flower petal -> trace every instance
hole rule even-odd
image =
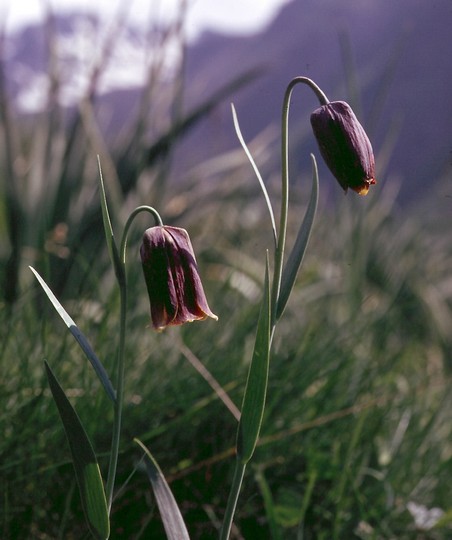
[[[153,227],[144,232],[143,241],[140,250],[144,275],[151,307],[151,314],[153,326],[157,329],[163,328],[169,324],[177,316],[178,303],[177,296],[169,259],[168,254],[167,238],[163,227]]]
[[[165,227],[166,231],[171,235],[173,240],[177,247],[175,254],[179,263],[174,265],[177,275],[176,283],[178,288],[179,306],[178,312],[173,324],[180,324],[197,320],[203,320],[209,317],[217,319],[209,307],[207,301],[199,274],[195,256],[190,239],[187,232],[183,229],[174,227]]]
[[[165,226],[156,226],[145,231],[140,251],[145,279],[151,307],[151,315],[154,328],[161,330],[167,326],[178,325],[196,320],[202,320],[208,317],[218,319],[210,309],[207,302],[199,274],[193,249],[187,232],[181,228]]]
[[[373,149],[365,131],[359,122],[350,106],[346,102],[340,101],[328,103],[315,110],[311,116],[311,124],[323,158],[331,171],[345,191],[349,188],[361,195],[366,195],[371,184],[375,184],[375,165]]]

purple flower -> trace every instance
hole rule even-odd
[[[166,326],[178,325],[196,320],[203,320],[209,316],[217,321],[217,316],[213,314],[208,305],[199,275],[194,253],[187,231],[181,228],[166,226],[156,226],[145,230],[140,251],[144,275],[150,302],[152,323],[155,330],[163,330]]]
[[[371,185],[376,183],[375,176],[375,164],[373,150],[368,137],[351,108],[345,101],[335,101],[323,105],[314,111],[311,116],[311,124],[322,155],[331,172],[345,191],[349,188],[361,195],[366,195]]]

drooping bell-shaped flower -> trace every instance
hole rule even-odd
[[[349,188],[361,195],[366,195],[371,185],[376,183],[375,176],[375,161],[372,146],[364,129],[359,122],[350,106],[344,101],[335,101],[326,103],[314,111],[311,116],[311,123],[321,154],[330,170],[345,191]]]
[[[165,327],[203,319],[210,317],[216,320],[217,316],[209,308],[199,275],[194,253],[187,231],[181,228],[166,226],[157,226],[147,229],[144,233],[140,252],[145,280],[149,296],[152,322],[154,328],[162,331]]]

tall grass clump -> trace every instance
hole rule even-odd
[[[247,162],[234,170],[217,169],[204,183],[181,185],[176,200],[149,161],[150,149],[139,136],[120,158],[99,151],[101,168],[94,174],[89,147],[83,150],[87,166],[75,177],[87,179],[72,192],[65,176],[57,175],[56,192],[68,198],[63,219],[74,236],[52,237],[53,247],[67,248],[61,269],[52,266],[46,226],[42,225],[40,243],[32,244],[25,233],[18,244],[20,254],[14,298],[5,298],[2,307],[2,424],[4,436],[1,442],[2,538],[213,538],[446,538],[450,531],[451,414],[450,391],[451,252],[441,229],[429,230],[399,212],[390,186],[377,185],[364,200],[349,193],[332,208],[318,202],[317,162],[312,155],[310,187],[289,182],[289,108],[292,91],[309,86],[320,101],[316,134],[323,157],[343,188],[365,194],[374,181],[371,146],[353,114],[339,102],[331,102],[311,80],[299,76],[290,82],[283,99],[281,141],[282,170],[277,184],[264,180],[240,129],[238,115],[233,108],[233,122]],[[212,104],[171,125],[151,148],[164,148],[159,160]],[[79,125],[79,136],[94,133],[95,113]],[[217,316],[219,321],[190,325],[183,322]],[[36,286],[24,270],[25,263],[35,267]],[[143,177],[157,187],[143,197]],[[53,213],[66,205],[46,205],[41,198],[42,210]],[[245,182],[249,165],[258,182]],[[153,325],[159,332],[149,332],[149,299]],[[358,137],[358,145],[349,145],[350,132]],[[181,227],[189,229],[193,245]],[[15,236],[9,229],[10,247]]]
[[[170,197],[165,186],[174,150],[179,142],[210,112],[229,95],[254,78],[258,71],[245,72],[219,89],[200,104],[186,111],[180,106],[184,89],[183,11],[173,23],[162,29],[152,28],[148,37],[149,50],[157,53],[148,55],[145,84],[136,105],[129,111],[128,119],[114,138],[102,122],[103,112],[98,103],[102,78],[112,58],[118,35],[126,30],[127,5],[123,2],[117,13],[102,32],[93,26],[93,40],[97,33],[104,38],[95,46],[96,52],[86,67],[87,88],[74,107],[66,108],[61,105],[65,82],[63,68],[59,63],[59,46],[56,20],[49,11],[42,45],[49,52],[47,93],[42,112],[22,116],[16,109],[10,91],[6,68],[6,45],[3,38],[0,43],[0,107],[2,151],[2,196],[4,212],[2,227],[1,279],[4,285],[2,289],[6,305],[13,305],[19,297],[21,277],[29,263],[39,262],[46,265],[49,282],[59,295],[76,296],[96,285],[90,272],[95,255],[104,254],[103,267],[99,264],[100,273],[109,267],[101,235],[102,223],[98,212],[96,155],[103,155],[103,166],[110,179],[110,203],[122,218],[133,208],[134,201],[141,192],[163,205],[168,204]]]

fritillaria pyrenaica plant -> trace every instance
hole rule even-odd
[[[126,222],[121,240],[118,244],[112,228],[99,160],[100,198],[106,242],[120,292],[119,334],[117,352],[116,373],[112,383],[109,375],[86,338],[35,269],[31,269],[50,300],[92,365],[113,407],[114,415],[107,479],[104,483],[95,452],[79,418],[49,365],[45,362],[46,376],[68,440],[82,503],[88,527],[95,538],[108,539],[110,532],[110,514],[113,501],[120,442],[122,413],[124,397],[127,286],[126,271],[126,253],[128,233],[135,216],[143,212],[151,214],[154,225],[144,232],[140,252],[145,282],[150,302],[152,327],[161,332],[165,327],[208,318],[217,319],[207,303],[193,249],[187,231],[164,224],[158,212],[150,206],[140,206],[133,211]],[[265,406],[272,339],[277,325],[283,313],[302,262],[314,220],[318,199],[318,177],[316,161],[312,154],[312,190],[305,215],[290,253],[285,257],[286,234],[289,208],[288,133],[289,108],[292,92],[297,84],[307,85],[317,96],[321,106],[311,114],[311,123],[321,154],[330,170],[345,191],[349,188],[361,195],[367,194],[370,186],[376,183],[374,157],[370,141],[349,105],[342,101],[331,102],[312,80],[301,76],[293,79],[287,87],[283,100],[281,141],[282,169],[281,205],[277,227],[271,201],[262,178],[242,136],[234,107],[232,113],[237,136],[256,174],[264,196],[272,225],[273,250],[267,253],[263,295],[256,332],[255,343],[244,394],[237,433],[235,468],[219,539],[225,540],[229,537],[246,467],[253,455],[259,436]],[[189,538],[183,518],[169,487],[155,459],[141,441],[134,439],[140,448],[168,538],[178,540]]]

